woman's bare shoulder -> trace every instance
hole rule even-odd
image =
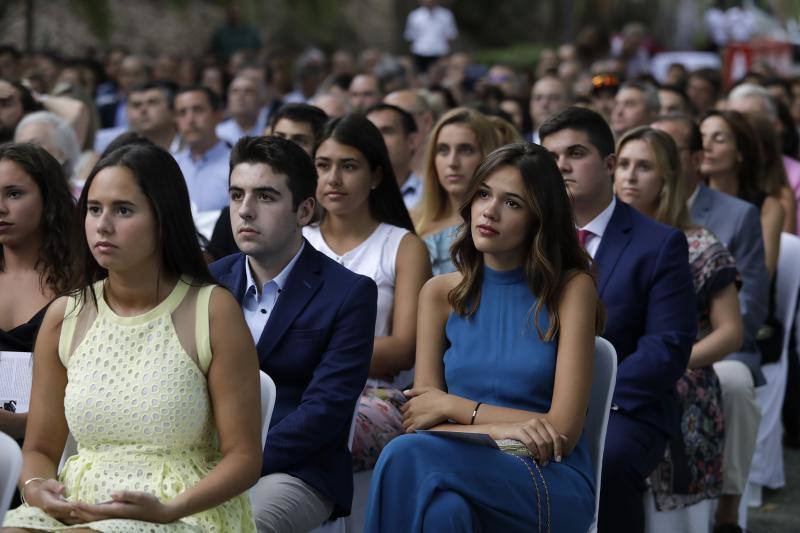
[[[420,296],[420,301],[424,301],[427,303],[439,305],[449,305],[448,300],[448,295],[458,284],[462,280],[463,276],[459,272],[454,272],[436,276],[428,280],[423,287]]]

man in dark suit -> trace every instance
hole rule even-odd
[[[645,480],[662,458],[667,440],[679,434],[679,407],[674,392],[675,384],[686,368],[697,331],[696,301],[688,259],[687,242],[682,232],[655,222],[613,196],[612,178],[615,166],[614,143],[610,128],[600,115],[589,109],[570,107],[554,116],[539,128],[542,143],[556,158],[572,200],[579,240],[594,259],[599,293],[607,312],[607,324],[604,336],[616,347],[619,363],[604,453],[598,532],[642,532],[644,528],[643,496]]]
[[[740,309],[744,327],[744,342],[740,350],[713,365],[722,389],[725,436],[723,463],[723,484],[715,519],[715,533],[736,533],[741,531],[738,525],[738,512],[740,500],[747,483],[756,443],[761,414],[756,397],[755,387],[766,383],[760,367],[760,355],[755,338],[767,315],[769,279],[765,262],[763,240],[759,212],[753,204],[704,186],[699,169],[703,156],[702,138],[697,124],[688,117],[668,116],[657,119],[652,126],[671,135],[679,150],[682,168],[690,196],[688,202],[693,222],[710,230],[723,242],[735,259],[742,283],[739,292]]]
[[[315,205],[316,172],[309,156],[296,143],[276,137],[243,137],[232,150],[230,168],[230,216],[235,238],[241,252],[212,263],[211,272],[238,298],[257,347],[261,367],[276,383],[277,397],[264,450],[262,478],[249,493],[259,531],[282,532],[311,530],[330,518],[348,515],[352,498],[352,459],[347,442],[356,403],[366,382],[373,346],[377,291],[372,279],[357,275],[316,251],[302,236],[301,230],[312,218]]]

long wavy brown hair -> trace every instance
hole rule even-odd
[[[58,161],[40,146],[28,143],[10,143],[0,146],[0,160],[11,160],[33,179],[40,191],[43,205],[41,222],[42,240],[35,268],[40,274],[40,286],[50,290],[56,295],[62,295],[70,289],[70,280],[72,276],[72,260],[75,250],[70,238],[69,230],[75,214],[75,202],[70,192],[67,180]],[[4,271],[5,265],[2,246],[0,246],[0,271]]]
[[[571,204],[561,175],[551,155],[539,145],[528,143],[516,143],[499,148],[491,153],[479,166],[469,184],[460,212],[464,222],[451,248],[452,261],[463,278],[448,294],[448,301],[458,315],[469,317],[474,315],[480,304],[484,260],[483,255],[475,246],[471,231],[471,206],[481,185],[493,173],[502,167],[512,167],[518,170],[522,178],[528,202],[532,210],[532,219],[523,266],[528,286],[538,300],[531,310],[533,321],[540,338],[546,341],[554,340],[559,333],[560,323],[557,310],[566,284],[576,275],[585,273],[596,279],[590,267],[591,259],[578,242]],[[596,299],[595,334],[602,332],[605,321],[605,314],[601,301]],[[549,319],[549,328],[543,333],[539,326],[539,315],[545,309]]]

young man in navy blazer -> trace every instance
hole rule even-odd
[[[353,273],[315,250],[302,236],[301,230],[312,218],[315,206],[316,172],[309,156],[296,143],[277,137],[243,137],[232,149],[230,166],[230,218],[236,241],[241,251],[211,264],[211,272],[239,301],[257,347],[261,368],[276,382],[277,398],[265,445],[261,479],[249,492],[258,531],[283,532],[312,530],[330,518],[349,515],[352,497],[352,458],[347,443],[355,406],[367,378],[373,346],[377,291],[373,280]]]
[[[614,140],[609,126],[598,113],[584,108],[570,107],[550,119],[539,128],[542,144],[556,158],[572,200],[579,239],[594,260],[599,294],[607,311],[607,325],[603,336],[615,346],[618,358],[618,370],[604,452],[598,532],[643,532],[644,528],[643,496],[646,479],[662,459],[668,439],[679,434],[680,409],[674,391],[675,384],[686,369],[697,331],[696,299],[688,260],[687,240],[682,232],[654,221],[614,197],[612,179],[615,166]]]

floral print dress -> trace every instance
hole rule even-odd
[[[676,383],[676,392],[682,408],[681,437],[669,443],[663,460],[649,478],[655,497],[655,503],[658,510],[663,511],[684,508],[702,500],[719,497],[722,485],[722,458],[724,435],[721,387],[712,366],[688,370]],[[694,227],[685,231],[689,249],[689,259],[697,299],[698,319],[698,341],[712,331],[710,319],[711,301],[718,292],[732,283],[740,284],[734,258],[714,234],[702,227]]]

